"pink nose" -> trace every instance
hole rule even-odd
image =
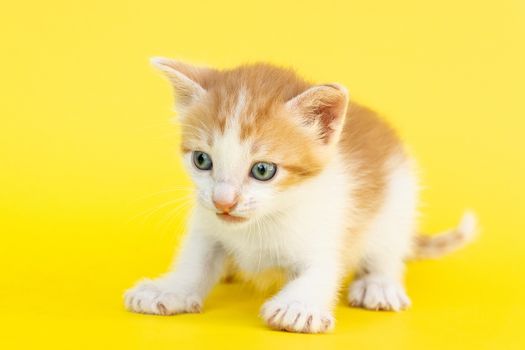
[[[216,208],[221,212],[226,213],[228,213],[234,209],[238,203],[238,196],[236,196],[231,200],[213,199],[213,203]]]

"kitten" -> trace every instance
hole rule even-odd
[[[261,316],[271,328],[295,332],[316,333],[330,331],[335,326],[332,312],[344,277],[354,270],[357,275],[346,297],[351,305],[373,310],[401,310],[411,305],[402,283],[405,259],[436,257],[461,246],[473,236],[476,225],[474,214],[466,213],[457,228],[434,237],[415,235],[418,199],[418,181],[413,162],[392,129],[372,111],[353,102],[349,105],[347,89],[338,84],[312,85],[299,77],[292,71],[265,64],[248,65],[222,71],[194,66],[170,59],[156,58],[151,62],[168,77],[174,89],[182,131],[182,151],[185,165],[197,188],[198,199],[180,254],[172,270],[159,279],[141,281],[124,296],[128,310],[142,313],[168,315],[201,311],[203,300],[224,272],[229,258],[241,272],[255,276],[274,267],[286,272],[287,285],[261,307]]]

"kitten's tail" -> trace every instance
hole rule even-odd
[[[410,259],[418,259],[437,258],[448,253],[456,250],[473,240],[478,230],[477,218],[473,212],[467,210],[464,214],[459,224],[456,228],[450,229],[432,236],[419,234],[414,237],[414,241],[413,250]]]

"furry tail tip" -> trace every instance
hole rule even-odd
[[[457,229],[464,237],[466,243],[467,243],[473,240],[478,232],[478,220],[475,213],[471,210],[467,210],[463,215]]]
[[[437,258],[454,251],[462,247],[473,240],[478,232],[478,221],[476,215],[470,210],[464,213],[457,227],[431,236],[427,235],[416,235],[414,241],[413,252],[411,258],[414,259]]]

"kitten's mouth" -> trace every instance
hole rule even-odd
[[[221,219],[227,222],[237,223],[246,221],[247,219],[248,218],[232,215],[231,214],[224,212],[215,214]]]

